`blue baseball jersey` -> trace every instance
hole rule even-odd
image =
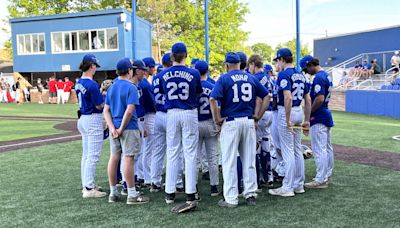
[[[310,122],[311,126],[315,124],[319,123],[323,124],[328,127],[333,127],[334,124],[331,112],[328,107],[329,102],[331,95],[333,87],[331,76],[324,71],[319,71],[314,77],[312,86],[311,91],[311,98],[314,103],[315,98],[320,95],[324,96],[324,101],[320,108],[315,111],[316,112],[311,113],[311,117]]]
[[[138,87],[139,87],[141,91],[141,95],[139,99],[140,105],[143,107],[145,114],[150,113],[154,113],[156,112],[154,96],[152,87],[148,80],[145,77],[143,80],[138,83]]]
[[[272,102],[272,111],[274,111],[278,110],[277,103],[278,105],[278,88],[277,81],[273,80],[272,81],[272,100],[271,104]]]
[[[112,116],[114,127],[120,128],[123,117],[128,105],[135,105],[135,109],[138,104],[139,104],[139,100],[138,91],[136,87],[132,82],[125,80],[116,80],[110,87],[107,92],[106,100],[106,104],[110,106],[110,111]],[[138,129],[137,115],[134,113],[127,126],[126,129]]]
[[[93,113],[102,113],[102,109],[98,109],[95,107],[101,105],[104,101],[103,97],[99,90],[98,85],[94,80],[87,78],[80,78],[75,87],[76,92],[78,100],[80,111],[82,115],[89,115]]]
[[[234,118],[239,117],[253,116],[257,97],[263,98],[268,95],[267,89],[253,76],[249,74],[239,70],[235,70],[221,76],[216,83],[214,88],[210,96],[211,97],[220,101],[221,105],[221,117],[230,117]]]
[[[152,85],[153,91],[156,107],[156,111],[166,112],[165,106],[165,95],[161,93],[160,94],[160,89],[161,83],[160,85],[161,79],[161,74],[157,74],[157,75],[153,77]]]
[[[198,98],[202,92],[202,88],[200,79],[200,75],[198,70],[189,68],[185,66],[173,66],[160,73],[160,82],[161,80],[160,93],[161,93],[166,95],[165,104],[165,109],[182,109],[187,110],[194,109],[198,107]]]
[[[145,110],[144,105],[143,107],[140,103],[140,98],[142,97],[143,93],[142,89],[137,85],[134,86],[137,86],[138,93],[139,99],[139,105],[136,106],[136,113],[138,118],[144,117],[146,113]]]
[[[208,76],[207,81],[213,84],[217,83],[215,81],[215,80]]]
[[[285,70],[280,72],[278,75],[277,83],[278,87],[278,106],[284,106],[284,99],[283,90],[287,90],[291,91],[292,97],[292,107],[299,106],[300,106],[303,99],[304,95],[309,93],[309,86],[308,81],[304,75],[298,72],[297,72],[295,68],[288,68]]]
[[[201,121],[207,120],[212,118],[212,114],[210,109],[210,105],[209,101],[210,95],[214,87],[214,85],[207,80],[205,81],[201,81],[202,89],[203,91],[199,99],[198,116],[198,120]]]
[[[273,91],[273,81],[267,73],[263,72],[259,72],[254,75],[259,81],[268,91],[271,95]],[[273,105],[271,101],[270,104],[267,110],[270,111],[274,110],[273,109]],[[272,102],[272,98],[271,96],[271,100]]]

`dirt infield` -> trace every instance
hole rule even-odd
[[[8,117],[0,116],[0,120],[4,119],[13,120],[26,120],[49,121],[62,121],[63,123],[54,126],[55,129],[66,131],[66,133],[24,139],[18,140],[1,142],[0,149],[0,153],[3,152],[16,150],[26,148],[30,148],[45,145],[68,142],[82,139],[76,127],[76,119],[60,118],[25,117]],[[368,149],[338,145],[334,145],[335,159],[355,163],[380,167],[400,171],[400,153],[385,152]],[[309,141],[304,143],[309,145]]]

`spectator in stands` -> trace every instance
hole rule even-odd
[[[399,51],[395,51],[394,54],[391,59],[391,67],[395,69],[392,70],[396,73],[399,72],[400,58],[400,56]]]
[[[62,102],[64,91],[64,87],[65,83],[61,80],[63,79],[59,79],[57,83],[56,82],[57,94],[57,104],[63,103]]]
[[[68,103],[70,96],[71,91],[73,86],[74,86],[74,83],[71,81],[70,81],[68,77],[66,77],[64,78],[65,84],[64,82],[63,98],[63,102],[62,102],[63,104]]]
[[[355,66],[352,68],[351,68],[349,73],[350,77],[352,77],[354,79],[361,77],[362,73],[362,65],[357,61]]]
[[[342,76],[342,77],[339,82],[339,86],[344,86],[346,89],[348,85],[349,87],[348,83],[352,80],[351,79],[345,70],[344,69]]]
[[[369,62],[368,64],[368,60],[364,60],[363,63],[362,67],[361,70],[362,68],[362,73],[361,78],[364,79],[368,79],[372,77],[373,73],[372,65]]]
[[[56,85],[57,83],[55,79],[55,76],[52,76],[49,81],[48,83],[49,93],[49,104],[54,104],[56,103],[57,95],[57,87]]]
[[[377,59],[373,59],[371,62],[373,71],[373,74],[381,74],[382,70],[381,72],[381,68],[379,64],[377,63]]]
[[[39,105],[40,104],[43,104],[42,95],[44,88],[44,86],[40,77],[39,79],[38,77],[37,81],[38,97],[39,102],[38,100]]]

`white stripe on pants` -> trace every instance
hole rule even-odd
[[[147,135],[148,136],[143,139],[144,143],[142,157],[143,175],[145,182],[145,184],[151,184],[151,162],[152,154],[154,151],[154,142],[155,144],[154,137],[154,136],[155,114],[156,113],[149,113],[144,116],[144,128],[147,129]]]
[[[203,149],[203,144],[205,148],[206,157],[206,161],[208,164],[208,168],[210,176],[210,185],[219,185],[218,157],[217,150],[218,142],[218,138],[217,134],[216,127],[212,119],[201,121],[199,123],[199,133],[198,152],[198,156],[201,160],[201,152]]]
[[[316,172],[315,181],[319,183],[323,183],[327,181],[328,177],[332,176],[333,162],[333,151],[331,141],[331,128],[326,126],[322,124],[316,124],[311,127],[310,131],[311,137],[311,141],[313,156],[315,160],[316,168]]]
[[[166,179],[166,185],[165,192],[169,194],[176,192],[176,185],[179,169],[179,158],[182,153],[183,148],[185,175],[185,190],[187,194],[191,194],[196,193],[196,182],[197,176],[196,167],[197,149],[199,136],[198,123],[198,114],[197,109],[190,110],[174,109],[170,109],[167,113],[167,156]]]
[[[78,121],[78,129],[82,136],[82,142],[83,150],[81,164],[81,171],[82,187],[93,188],[95,187],[95,174],[97,162],[99,161],[101,153],[103,141],[103,133],[102,114],[100,113],[89,115],[82,115]]]
[[[222,167],[224,183],[223,184],[223,190],[225,201],[228,203],[238,205],[238,193],[237,160],[237,156],[239,152],[243,169],[243,182],[244,188],[243,195],[247,198],[252,196],[256,196],[257,180],[255,163],[256,157],[256,134],[254,120],[244,117],[242,118],[237,118],[231,121],[225,121],[222,126],[220,139],[221,143],[221,147]]]
[[[305,175],[304,170],[304,162],[303,153],[301,147],[301,129],[293,129],[294,134],[287,128],[285,108],[280,106],[278,111],[279,123],[279,130],[280,144],[282,155],[285,165],[286,173],[282,183],[282,187],[285,192],[290,192],[297,188],[302,187],[304,184]],[[295,107],[292,107],[291,116],[290,118],[293,125],[301,125],[303,117],[302,110],[303,109],[299,106]]]

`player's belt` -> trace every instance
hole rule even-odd
[[[140,117],[142,118],[139,118],[139,121],[144,121],[144,117]]]
[[[227,122],[235,120],[236,119],[243,118],[245,117],[228,117],[224,120]],[[247,116],[248,119],[253,119],[253,117],[251,116]]]

